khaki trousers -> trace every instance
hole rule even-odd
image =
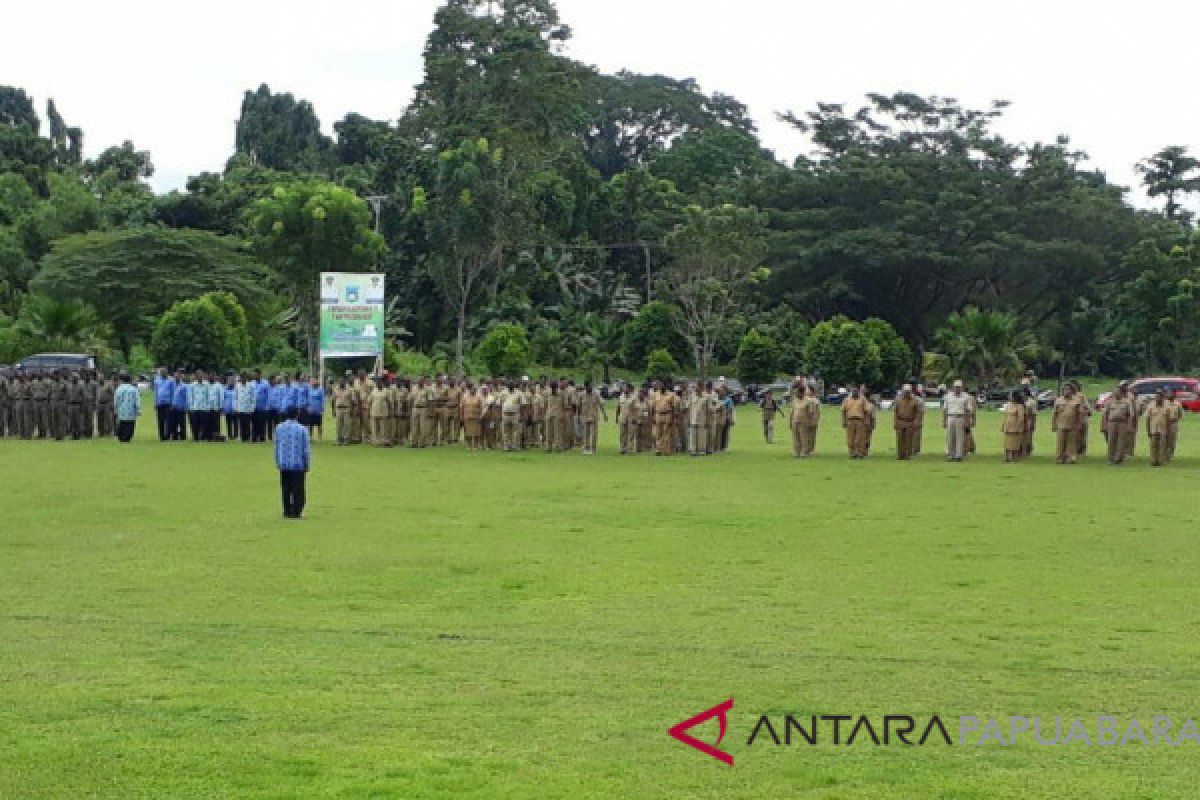
[[[1168,460],[1167,451],[1167,437],[1165,433],[1158,434],[1149,434],[1150,454],[1150,462],[1152,466],[1161,466],[1166,464]]]
[[[897,458],[902,460],[910,458],[914,452],[915,427],[904,427],[896,430],[897,452]]]
[[[689,452],[693,455],[704,455],[708,453],[708,429],[706,426],[694,425],[689,426]]]
[[[1125,438],[1129,435],[1126,427],[1122,425],[1114,426],[1115,430],[1109,430],[1107,434],[1107,458],[1110,464],[1121,464],[1125,459],[1125,451],[1126,445]]]
[[[638,453],[638,425],[636,421],[622,421],[621,428],[621,453]]]
[[[584,420],[582,424],[583,426],[583,451],[591,453],[596,452],[597,445],[598,425],[598,420]]]
[[[946,451],[947,457],[953,460],[961,460],[965,458],[967,452],[966,423],[965,417],[959,416],[952,416],[947,419],[946,426]]]
[[[1058,463],[1077,463],[1077,429],[1059,429],[1056,433],[1056,459]]]

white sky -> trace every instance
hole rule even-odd
[[[1013,103],[998,130],[1014,141],[1048,140],[1065,131],[1114,182],[1137,187],[1133,164],[1166,144],[1181,144],[1200,155],[1200,105],[1197,101],[1195,32],[1200,29],[1200,4],[1189,0],[1015,0],[993,5],[963,0],[739,0],[558,0],[561,17],[575,30],[568,54],[611,73],[619,68],[696,78],[704,88],[734,95],[749,106],[766,145],[786,160],[809,148],[802,136],[775,120],[776,111],[809,111],[819,99],[856,107],[867,91],[905,90],[952,97],[979,108],[1000,97]],[[88,155],[129,138],[153,154],[156,190],[180,187],[191,173],[221,169],[231,150],[242,91],[264,83],[312,101],[327,130],[349,110],[385,120],[398,116],[421,77],[421,52],[438,0],[210,0],[201,4],[162,0],[65,0],[55,3],[13,3],[4,9],[5,44],[0,50],[0,82],[26,88],[43,114],[46,97],[54,97],[67,123],[83,127]],[[1148,202],[1137,188],[1130,197],[1140,205]]]

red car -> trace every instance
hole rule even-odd
[[[1174,377],[1149,377],[1135,380],[1130,383],[1130,387],[1139,402],[1150,400],[1159,389],[1166,390],[1175,390],[1176,398],[1187,411],[1200,412],[1200,380],[1192,378]],[[1097,408],[1103,408],[1112,392],[1107,392],[1100,395],[1097,401]]]

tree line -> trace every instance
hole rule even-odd
[[[1187,203],[1200,189],[1200,163],[1181,145],[1166,146],[1137,165],[1147,193],[1164,201],[1162,213],[1137,209],[1065,136],[1032,144],[1008,142],[994,130],[1007,104],[972,110],[953,99],[902,92],[869,95],[857,106],[830,103],[780,114],[813,149],[786,165],[763,147],[744,104],[685,78],[596,70],[564,54],[571,32],[550,0],[449,0],[437,12],[424,51],[424,77],[400,119],[386,122],[350,112],[326,135],[312,104],[263,85],[244,94],[233,153],[222,171],[192,176],[184,189],[157,195],[148,187],[152,157],[128,141],[85,160],[82,130],[68,126],[51,100],[43,117],[23,89],[0,86],[0,363],[37,349],[93,350],[134,368],[158,361],[218,369],[256,363],[299,369],[314,358],[317,273],[380,269],[388,280],[388,361],[403,370],[483,370],[493,352],[545,368],[596,371],[736,373],[756,382],[789,372],[818,370],[834,381],[891,384],[920,375],[953,371],[987,383],[1005,380],[1024,369],[1063,374],[1187,371],[1200,366],[1200,251]]]

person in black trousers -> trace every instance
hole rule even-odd
[[[277,427],[275,433],[275,454],[276,466],[279,471],[284,518],[297,519],[301,517],[306,503],[305,480],[310,464],[310,439],[308,430],[296,421],[296,408],[286,409],[284,422]]]

